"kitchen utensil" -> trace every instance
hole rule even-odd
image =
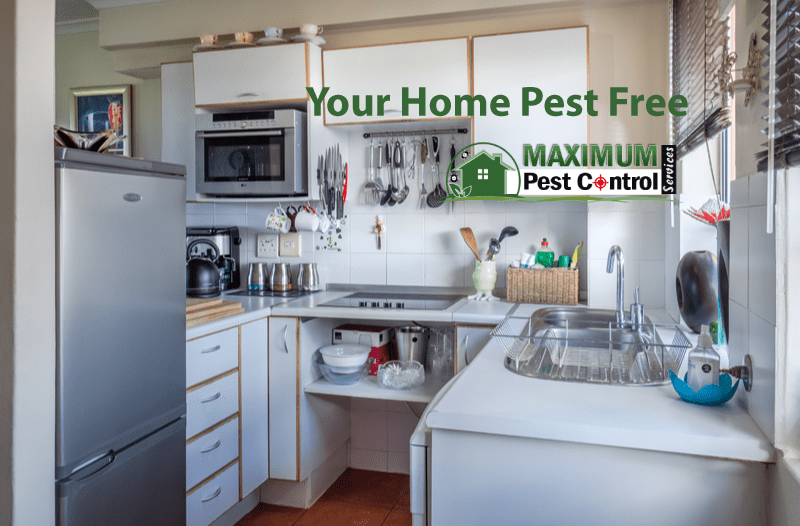
[[[377,376],[378,383],[385,388],[402,390],[414,388],[425,382],[425,371],[421,362],[415,360],[407,361],[394,360],[379,366]]]
[[[480,262],[481,260],[478,251],[477,246],[477,242],[473,232],[471,228],[468,227],[464,227],[459,229],[465,242],[472,251],[476,258]]]
[[[393,192],[392,192],[391,196],[396,203],[402,203],[407,197],[409,192],[409,188],[405,179],[405,174],[403,156],[403,152],[399,141],[396,140],[393,151],[393,168],[395,179]],[[400,182],[400,178],[401,174],[403,178],[403,183]]]
[[[270,272],[270,289],[276,291],[285,291],[292,290],[292,276],[290,267],[288,263],[273,263]]]
[[[376,186],[374,180],[374,147],[371,141],[368,152],[369,160],[369,165],[368,178],[363,190],[364,196],[364,202],[367,204],[374,204],[375,200],[375,195],[374,190]]]
[[[318,271],[317,270],[317,263],[301,263],[299,269],[297,282],[300,290],[305,291],[318,291],[320,287]]]
[[[380,191],[384,190],[384,184],[380,176],[381,171],[383,167],[383,163],[382,148],[379,142],[376,151],[377,159],[378,163],[377,170],[374,181],[377,190]],[[380,196],[379,198],[375,201],[380,201]]]
[[[435,165],[435,171],[431,174],[435,173],[436,186],[433,191],[428,195],[427,200],[428,207],[437,208],[444,204],[447,194],[441,185],[439,173],[439,142],[438,137],[433,136],[432,141],[432,154],[431,158],[433,162],[432,163],[432,169]]]
[[[574,268],[573,269],[577,267],[578,258],[582,250],[584,242],[582,240],[576,247],[572,257],[571,260],[570,268]]]
[[[454,160],[456,155],[455,142],[455,138],[451,136],[450,145],[451,143],[450,154],[450,162],[449,166],[451,171],[450,174],[457,177],[457,173],[455,171],[455,165]],[[454,211],[455,201],[451,201],[451,213],[455,212]]]
[[[490,245],[486,255],[486,261],[491,261],[494,257],[500,250],[501,246],[499,242],[496,238],[491,238]]]
[[[425,208],[426,204],[426,200],[428,193],[425,187],[425,167],[427,152],[427,139],[423,137],[422,143],[420,148],[421,152],[420,151],[421,167],[420,165],[421,172],[420,177],[422,184],[420,194],[420,198],[418,207],[421,209]]]
[[[417,361],[421,363],[426,363],[426,356],[430,332],[429,328],[418,326],[402,326],[392,329],[392,334],[395,341],[395,346],[397,354],[397,359],[403,362],[413,360]]]
[[[202,298],[214,297],[220,295],[220,273],[218,268],[213,261],[219,257],[219,249],[216,244],[209,240],[194,240],[187,247],[186,280],[187,296]],[[201,243],[209,245],[213,251],[213,256],[211,260],[202,255],[192,255],[191,252],[193,248]]]
[[[322,181],[322,173],[324,172],[324,168],[323,164],[324,162],[323,157],[321,154],[318,159],[317,177],[317,181],[319,190],[319,197],[320,201],[324,201],[324,187]]]
[[[319,351],[326,365],[337,367],[354,367],[363,365],[367,362],[371,348],[371,346],[354,344],[335,344],[320,348]]]
[[[512,226],[508,226],[503,228],[498,239],[500,243],[507,237],[511,237],[515,236],[519,233],[518,229]]]
[[[267,263],[249,263],[248,282],[248,290],[264,290],[268,288]]]

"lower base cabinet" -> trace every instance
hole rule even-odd
[[[233,461],[227,468],[201,486],[190,492],[187,496],[187,526],[206,526],[212,522],[239,501],[239,461]]]
[[[493,325],[455,325],[456,354],[455,359],[455,373],[458,373],[466,367],[489,341],[491,337],[491,332],[495,326]]]

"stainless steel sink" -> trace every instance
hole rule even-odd
[[[610,310],[558,307],[537,310],[520,331],[519,318],[516,324],[505,321],[493,331],[508,354],[505,363],[508,369],[520,375],[554,380],[629,385],[657,385],[669,382],[668,370],[678,370],[689,342],[678,327],[667,327],[661,330],[673,332],[672,344],[665,344],[650,319],[645,317],[642,326],[634,328],[630,323],[616,324],[616,311]]]

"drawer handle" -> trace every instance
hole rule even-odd
[[[289,352],[287,340],[287,335],[288,325],[286,325],[285,327],[284,325],[283,336],[283,345],[286,353],[289,354]]]
[[[221,486],[216,489],[216,490],[213,494],[209,496],[202,499],[201,498],[201,502],[207,502],[212,500],[220,495],[221,491]]]
[[[206,403],[211,402],[220,398],[221,394],[221,392],[217,392],[217,393],[207,398],[203,399],[200,400],[200,403]]]
[[[211,446],[207,448],[200,451],[202,453],[207,453],[212,451],[220,447],[221,443],[221,439],[217,439],[217,441]]]
[[[215,352],[221,349],[221,345],[215,345],[217,346],[210,348],[199,351],[203,354]]]
[[[469,365],[470,361],[469,360],[469,334],[467,334],[465,338],[464,349],[465,365]]]
[[[237,98],[252,97],[262,96],[261,95],[261,93],[255,92],[247,92],[237,95]]]

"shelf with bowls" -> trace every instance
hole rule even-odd
[[[402,390],[388,389],[383,387],[379,384],[376,376],[366,376],[358,382],[350,385],[336,385],[323,378],[318,380],[304,388],[304,393],[364,398],[382,400],[388,400],[429,403],[445,383],[433,377],[427,377],[423,384],[414,388]]]

